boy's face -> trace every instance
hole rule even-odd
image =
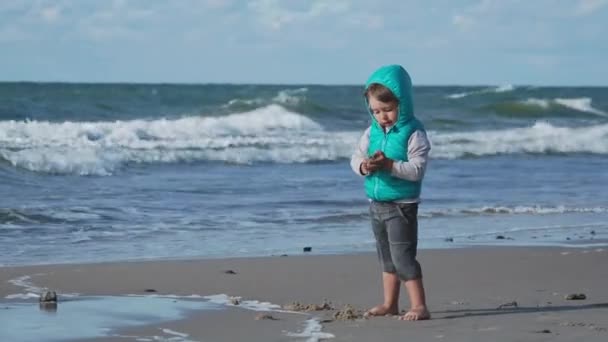
[[[369,105],[370,109],[378,123],[384,128],[389,127],[393,125],[397,122],[398,116],[398,104],[393,102],[382,102],[377,99],[374,96],[370,96],[368,100]]]

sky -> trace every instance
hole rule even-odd
[[[383,64],[402,64],[411,74],[414,84],[437,85],[608,85],[608,0],[254,0],[248,1],[226,0],[1,0],[0,5],[0,81],[125,82],[150,83],[260,83],[287,84],[361,84],[374,69]]]

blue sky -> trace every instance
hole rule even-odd
[[[119,82],[222,83],[275,83],[360,84],[374,68],[382,64],[402,63],[410,72],[415,84],[522,84],[545,85],[608,85],[608,0],[271,0],[10,0],[0,2],[0,80]]]

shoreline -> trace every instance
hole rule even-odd
[[[137,258],[101,261],[96,260],[88,261],[64,262],[58,262],[27,264],[0,264],[0,269],[42,266],[48,267],[70,265],[92,265],[114,263],[133,263],[195,261],[214,260],[223,260],[260,259],[282,257],[336,256],[347,255],[375,254],[375,250],[371,249],[367,250],[358,250],[327,252],[323,251],[319,252],[313,247],[303,247],[299,250],[292,253],[276,254],[265,255],[257,254],[233,256],[212,255],[188,256],[169,258],[167,257]],[[544,243],[524,243],[520,244],[505,242],[514,240],[507,237],[504,238],[497,238],[495,243],[483,242],[478,244],[472,243],[463,243],[456,241],[447,241],[452,238],[445,238],[443,247],[418,247],[418,251],[438,251],[472,249],[499,248],[548,248],[579,249],[608,248],[608,239],[592,239],[566,240],[562,243],[557,243],[552,241]],[[311,252],[303,252],[303,248],[311,248]]]
[[[348,304],[360,312],[382,301],[379,267],[374,252],[342,255],[304,255],[280,257],[145,261],[3,267],[0,276],[0,303],[7,304],[7,295],[28,292],[28,288],[9,282],[24,276],[22,284],[32,286],[29,290],[54,289],[61,295],[73,293],[78,297],[139,295],[146,298],[173,295],[180,299],[195,295],[200,297],[222,294],[283,306],[290,303],[319,304],[326,300],[330,301],[335,310],[309,312],[296,315],[274,310],[269,313],[277,320],[255,319],[258,312],[231,305],[224,305],[218,310],[191,311],[185,317],[147,325],[120,328],[113,336],[92,339],[96,341],[134,341],[132,337],[171,336],[167,331],[187,335],[183,340],[208,341],[297,341],[306,339],[287,336],[287,331],[296,334],[307,329],[307,320],[316,317],[322,333],[333,334],[332,341],[367,341],[411,338],[416,341],[436,340],[467,341],[474,339],[501,341],[524,340],[567,340],[604,341],[608,336],[608,268],[604,266],[608,257],[608,248],[518,247],[486,247],[420,250],[419,259],[422,265],[429,307],[434,318],[430,321],[411,323],[389,318],[321,321],[331,319],[334,313]],[[580,301],[566,301],[565,296],[572,293],[584,293],[587,299]],[[67,311],[67,306],[59,300],[57,316]],[[407,308],[407,300],[403,294],[400,301],[402,310]],[[516,306],[503,306],[515,302]]]

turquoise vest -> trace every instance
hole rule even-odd
[[[377,151],[383,151],[388,158],[397,161],[407,161],[408,140],[413,132],[417,130],[425,131],[422,123],[415,118],[413,112],[412,89],[410,77],[402,66],[390,65],[379,69],[372,74],[366,83],[366,88],[373,83],[379,83],[391,90],[399,100],[399,116],[397,121],[386,134],[371,112],[372,119],[368,155],[372,155]],[[365,182],[365,189],[368,197],[377,201],[393,201],[401,199],[419,198],[421,191],[421,181],[410,181],[392,176],[389,170],[379,170],[367,176]],[[368,110],[370,106],[366,103]]]

